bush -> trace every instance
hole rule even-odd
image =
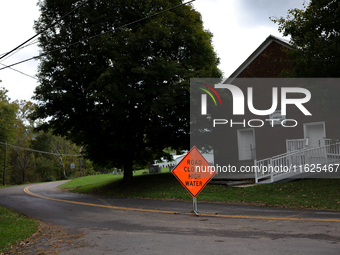
[[[48,182],[56,181],[55,180],[53,176],[48,176],[50,177],[47,177],[45,181]]]

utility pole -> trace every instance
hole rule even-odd
[[[79,156],[79,167],[80,173],[80,177],[82,177],[82,159],[81,161],[82,156]]]
[[[7,147],[7,141],[5,144],[5,149],[4,160],[4,164],[3,179],[3,186],[5,186],[5,182],[6,170],[6,161]],[[0,80],[1,83],[3,81],[1,80]]]
[[[82,164],[81,160],[82,156],[82,147],[80,147],[80,150],[79,163],[80,177],[82,177]]]
[[[3,186],[5,186],[5,182],[6,172],[6,161],[7,147],[7,141],[5,144],[5,149],[4,160],[4,164],[3,179]]]

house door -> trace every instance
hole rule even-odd
[[[325,123],[323,122],[316,122],[314,123],[304,123],[304,138],[307,138],[308,140],[308,146],[309,148],[313,148],[323,146],[325,145],[325,141],[324,139],[326,138]]]
[[[238,141],[238,146],[239,160],[249,160],[254,159],[255,149],[255,134],[254,129],[243,129],[237,131]]]

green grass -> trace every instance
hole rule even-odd
[[[0,206],[0,253],[10,248],[14,244],[19,242],[29,237],[38,230],[39,222],[27,216],[22,215],[10,209]]]
[[[267,184],[259,185],[243,188],[235,188],[219,185],[207,185],[201,193],[197,196],[198,201],[218,202],[229,203],[240,203],[269,206],[274,207],[301,208],[331,210],[340,210],[340,179],[312,179],[310,180],[300,180],[287,183]],[[75,179],[58,187],[74,192],[83,193],[106,196],[136,198],[170,199],[189,200],[193,199],[172,174],[165,170],[165,173],[159,174],[151,174],[143,175],[138,172],[134,175],[132,182],[126,185],[121,185],[122,176],[109,174],[105,175],[89,176]]]
[[[6,188],[15,186],[19,186],[17,185],[7,185],[3,186],[0,186],[0,190],[2,188]],[[1,183],[1,185],[2,185],[2,184]]]

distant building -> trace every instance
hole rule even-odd
[[[189,151],[184,151],[184,153],[180,155],[175,155],[174,153],[172,154],[173,158],[173,160],[172,161],[168,161],[163,158],[155,161],[154,165],[158,165],[160,168],[164,168],[174,166],[178,164],[184,157],[187,153]],[[211,151],[203,152],[203,153],[201,152],[205,159],[212,165],[214,165],[214,153],[212,149]]]

